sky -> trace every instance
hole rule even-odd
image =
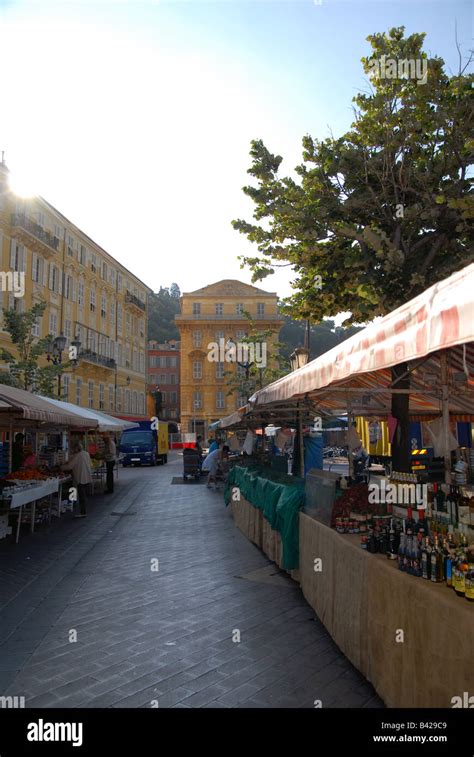
[[[283,156],[282,173],[289,173],[301,161],[301,139],[306,133],[318,138],[344,133],[352,121],[351,100],[367,84],[359,59],[370,51],[366,36],[403,24],[409,33],[426,31],[425,49],[444,58],[452,74],[459,68],[454,29],[465,55],[472,42],[472,3],[461,0],[320,0],[293,0],[289,2],[266,0],[142,0],[0,0],[0,145],[12,174],[12,186],[23,193],[39,193],[155,291],[176,281],[185,293],[227,277],[251,283],[250,271],[240,268],[238,255],[255,255],[258,250],[230,226],[233,218],[252,220],[253,204],[241,191],[248,182],[250,140],[260,138],[271,151]],[[291,270],[286,269],[256,285],[283,296],[291,294]]]

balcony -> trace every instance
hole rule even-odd
[[[12,230],[19,239],[32,250],[41,254],[49,255],[58,250],[60,240],[52,235],[38,224],[30,219],[24,214],[12,214],[11,219]]]
[[[112,358],[108,358],[93,351],[89,350],[84,350],[79,353],[79,359],[84,361],[96,364],[114,371],[116,367],[116,361]]]
[[[129,305],[133,306],[139,310],[142,315],[146,310],[146,305],[137,297],[131,293],[127,291],[125,295],[125,303]]]

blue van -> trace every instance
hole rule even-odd
[[[130,465],[140,465],[145,464],[153,466],[157,463],[157,433],[152,429],[131,429],[123,432],[120,440],[119,451],[122,456],[122,464],[125,468]]]

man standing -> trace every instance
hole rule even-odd
[[[72,471],[73,483],[77,489],[80,508],[80,513],[73,516],[76,518],[86,518],[87,490],[92,484],[92,465],[89,453],[83,450],[82,444],[78,442],[73,446],[73,457],[66,464],[62,466],[62,470],[68,470]]]
[[[114,487],[114,468],[116,460],[116,445],[112,434],[109,434],[106,439],[105,455],[106,469],[106,483],[107,487],[105,493],[113,493]]]

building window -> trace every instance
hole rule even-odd
[[[96,298],[95,289],[91,287],[90,292],[90,310],[91,312],[95,312],[96,302]]]
[[[224,377],[224,363],[220,362],[216,363],[215,372],[215,378],[218,379],[223,379]]]
[[[126,315],[126,337],[129,338],[130,338],[131,334],[131,322],[130,313],[127,312]]]
[[[94,404],[94,381],[89,379],[88,384],[88,406],[89,408],[93,408]]]
[[[69,257],[72,257],[74,253],[74,239],[72,236],[68,235],[67,240],[67,253]]]
[[[122,277],[121,273],[118,273],[117,276],[117,291],[120,292],[122,291]]]
[[[97,259],[95,254],[91,253],[91,263],[90,268],[91,266],[91,270],[94,274],[97,270]]]
[[[219,330],[215,332],[215,339],[218,343],[220,339],[224,339],[225,337],[224,331],[220,330]]]
[[[246,338],[246,332],[243,330],[237,330],[236,333],[236,337],[237,341],[240,341]]]
[[[57,243],[58,245],[61,238],[61,227],[55,224],[54,227],[54,239],[57,240]]]
[[[201,331],[194,331],[192,336],[193,338],[193,347],[197,348],[201,347],[202,335]]]
[[[202,407],[202,397],[201,392],[194,392],[193,399],[193,407],[195,410],[203,408]]]
[[[54,337],[57,333],[57,314],[54,312],[50,312],[49,319],[49,333],[53,335]]]
[[[111,268],[109,274],[109,281],[111,285],[115,288],[116,284],[116,272],[115,270]]]
[[[121,411],[122,409],[122,389],[119,387],[117,387],[117,395],[116,393],[117,401],[117,411]]]
[[[143,351],[140,351],[139,356],[139,372],[143,374],[144,372],[145,374],[145,355]]]
[[[257,303],[257,315],[261,317],[264,316],[265,308],[265,303]]]
[[[125,411],[126,413],[130,413],[130,392],[127,388],[125,391]]]
[[[107,302],[105,293],[102,293],[101,300],[101,317],[105,319],[107,315]]]
[[[193,315],[200,315],[201,313],[201,304],[199,303],[193,303]]]
[[[160,374],[159,379],[159,383],[162,384],[167,384],[168,382],[168,376],[165,374]]]
[[[177,402],[177,393],[176,391],[172,391],[171,393],[170,391],[170,403],[172,404],[176,404]]]
[[[216,303],[215,306],[215,313],[218,317],[219,316],[223,315],[223,303]]]
[[[80,378],[76,378],[76,405],[81,406],[82,398],[82,379]]]
[[[32,335],[35,337],[40,337],[41,335],[41,317],[37,317],[34,322],[32,326]]]
[[[45,216],[43,212],[38,212],[38,224],[43,227],[45,226]]]
[[[172,384],[177,384],[178,382],[178,375],[176,374],[169,374],[169,383]]]
[[[108,272],[107,265],[105,262],[102,262],[102,266],[101,277],[103,280],[107,281],[107,276]]]
[[[201,379],[202,377],[202,365],[201,361],[194,361],[193,364],[193,379]]]
[[[122,309],[122,305],[121,304],[117,304],[117,331],[119,335],[122,335],[123,321]]]
[[[99,383],[99,409],[105,409],[105,387],[103,383]]]
[[[79,308],[84,306],[85,293],[84,288],[84,284],[81,280],[78,283],[78,293],[77,300]]]
[[[44,263],[43,259],[39,257],[36,253],[33,253],[32,266],[32,280],[36,283],[43,284],[43,277]]]
[[[138,414],[143,415],[147,414],[146,413],[145,400],[145,395],[142,391],[139,396],[139,405]]]
[[[111,301],[109,310],[110,316],[110,324],[113,329],[115,326],[115,302]]]
[[[171,357],[170,360],[170,367],[175,368],[177,367],[177,358],[175,357]]]
[[[78,246],[78,261],[81,265],[85,266],[86,262],[86,249],[84,245],[80,244]]]
[[[109,384],[108,390],[109,410],[109,411],[113,411],[114,409],[114,386],[113,384]]]
[[[66,402],[70,401],[69,400],[69,394],[70,376],[66,374],[62,376],[61,390],[62,388],[62,400]]]
[[[132,414],[137,414],[137,401],[138,395],[137,391],[133,391],[132,398]]]
[[[64,336],[69,340],[71,339],[72,331],[72,324],[71,320],[67,319],[65,319],[64,324]]]
[[[244,309],[244,307],[242,303],[238,303],[237,305],[236,303],[236,314],[239,315],[243,315]]]
[[[49,289],[57,294],[59,291],[59,270],[56,265],[51,264],[49,274]]]
[[[224,393],[223,391],[220,391],[216,392],[216,409],[224,409],[225,407],[225,402]]]

